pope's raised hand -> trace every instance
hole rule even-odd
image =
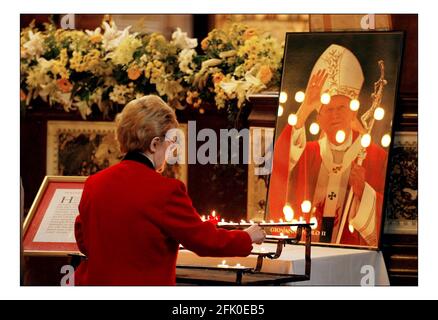
[[[307,85],[304,101],[301,105],[297,114],[298,119],[296,127],[299,128],[303,125],[312,111],[318,108],[321,103],[321,92],[324,85],[327,79],[328,75],[325,69],[321,69],[314,73],[311,77]]]
[[[321,101],[321,92],[326,80],[327,80],[328,74],[325,69],[322,69],[313,74],[308,83],[305,94],[305,99],[303,103],[313,110],[317,108],[321,104],[320,99]]]

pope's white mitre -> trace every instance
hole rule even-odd
[[[348,49],[339,45],[331,44],[324,52],[317,61],[312,71],[311,76],[319,70],[325,69],[328,74],[328,77],[322,89],[322,93],[327,93],[331,96],[338,95],[343,95],[348,97],[351,99],[358,99],[360,91],[364,82],[364,78],[361,66],[355,55]]]

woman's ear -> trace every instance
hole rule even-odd
[[[151,152],[151,153],[155,153],[157,150],[158,145],[159,141],[159,137],[154,137],[151,141],[149,148]]]

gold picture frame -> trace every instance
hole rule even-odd
[[[48,121],[47,128],[46,174],[60,176],[88,176],[115,164],[121,161],[123,157],[119,149],[116,137],[116,127],[115,122],[79,121]],[[187,124],[180,124],[179,128],[183,132],[185,140],[184,160],[182,164],[167,165],[163,174],[168,177],[172,177],[180,180],[187,186],[188,175],[187,158]]]
[[[34,200],[27,216],[24,222],[23,229],[23,254],[26,256],[66,256],[79,253],[79,249],[77,247],[75,242],[66,243],[58,242],[41,242],[35,241],[36,235],[39,231],[43,220],[47,212],[49,206],[53,200],[54,193],[59,187],[76,190],[83,189],[83,186],[87,177],[75,176],[45,176],[43,181]],[[72,229],[74,225],[74,222],[72,222]],[[80,197],[75,200],[79,201]]]
[[[49,175],[87,176],[119,162],[122,158],[116,139],[116,127],[114,122],[71,121],[48,121],[47,126],[47,145],[46,174]]]

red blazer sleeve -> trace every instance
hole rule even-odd
[[[156,222],[167,235],[180,243],[186,248],[201,256],[245,256],[249,255],[252,249],[252,242],[248,232],[237,230],[232,231],[218,228],[212,223],[207,221],[203,222],[194,208],[183,183],[177,180],[173,180],[176,182],[169,197],[166,200],[166,204],[163,213]]]
[[[79,214],[76,218],[75,223],[75,236],[78,247],[81,253],[82,253],[85,255],[87,255],[87,251],[84,240],[84,236],[83,232],[82,221],[80,216]]]
[[[90,197],[89,192],[89,187],[88,178],[84,186],[83,192],[81,198],[78,208],[79,208],[79,214],[76,218],[75,223],[75,236],[78,247],[81,253],[87,256],[87,250],[86,239],[84,230],[83,225],[83,219],[87,216],[87,212],[89,209],[90,202],[89,199]]]

